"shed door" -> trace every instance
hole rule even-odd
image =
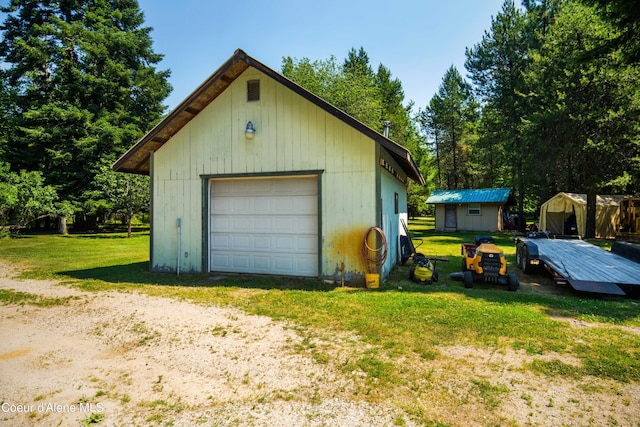
[[[455,230],[457,227],[457,217],[456,213],[457,209],[455,205],[445,204],[445,229],[450,230]]]
[[[318,191],[317,176],[287,177],[212,179],[210,186],[210,271],[308,276],[313,277],[318,276]]]

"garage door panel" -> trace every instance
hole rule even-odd
[[[211,214],[229,215],[231,214],[238,215],[252,215],[257,214],[280,215],[287,215],[293,212],[305,215],[317,215],[317,196],[312,195],[279,197],[273,196],[258,195],[253,197],[247,196],[242,196],[216,197],[215,204],[211,206]],[[296,200],[291,198],[296,196]]]
[[[231,257],[232,262],[232,266],[234,269],[243,270],[251,267],[251,258],[245,254],[233,254]]]
[[[306,215],[317,215],[317,196],[313,195],[306,195],[304,196],[300,196],[299,199],[293,209],[297,214]]]
[[[234,251],[249,251],[254,249],[253,239],[252,236],[244,235],[232,235],[231,237],[232,247]]]
[[[317,238],[314,236],[302,236],[297,240],[298,246],[298,250],[302,253],[317,253]]]
[[[211,205],[211,212],[214,214],[228,214],[233,211],[231,204],[233,199],[221,197],[216,198],[216,203]]]
[[[268,236],[254,236],[254,249],[259,250],[270,250],[271,248],[272,239]]]
[[[212,252],[242,253],[249,252],[257,253],[264,252],[271,252],[283,254],[317,254],[317,237],[313,235],[261,236],[250,235],[246,234],[242,235],[224,235],[212,234],[211,246]]]
[[[280,255],[276,254],[264,255],[259,254],[251,256],[246,254],[230,253],[228,254],[212,256],[212,260],[220,267],[217,271],[243,272],[303,276],[313,276],[317,275],[317,260],[315,255],[300,255],[294,258],[287,255]]]
[[[273,210],[272,205],[272,201],[268,197],[263,196],[257,197],[249,200],[252,204],[250,211],[250,213],[265,214],[270,214]]]
[[[211,240],[211,246],[219,250],[230,250],[232,247],[231,242],[231,238],[229,235],[213,234]]]
[[[211,260],[212,264],[217,265],[223,271],[229,271],[232,267],[232,258],[231,254],[227,253],[222,253],[218,252],[216,253],[212,253]]]
[[[296,269],[300,271],[304,271],[310,273],[307,275],[311,276],[315,275],[317,270],[317,258],[310,256],[302,256],[295,261],[297,262]]]
[[[311,230],[317,226],[317,217],[303,216],[299,216],[292,218],[291,224],[293,227],[294,231]]]
[[[292,195],[317,194],[317,185],[314,177],[307,177],[297,178],[293,177],[291,178],[266,178],[244,179],[217,179],[213,181],[211,187],[213,192],[219,195],[253,196],[257,194],[272,195],[276,195],[287,194]]]
[[[275,263],[274,270],[284,272],[290,272],[287,274],[292,274],[294,270],[294,263],[292,259],[288,257],[286,258],[275,258]]]
[[[293,235],[288,236],[275,236],[272,238],[274,243],[274,249],[277,251],[288,251],[291,249],[297,249],[297,239],[295,239]]]
[[[267,271],[270,269],[271,265],[271,257],[269,256],[263,256],[257,255],[253,257],[254,263],[254,269],[259,270]]]
[[[211,180],[210,259],[210,270],[219,271],[314,276],[318,275],[318,212],[317,177],[229,179]]]

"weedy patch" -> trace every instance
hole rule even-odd
[[[487,379],[472,379],[471,382],[473,386],[472,390],[476,392],[480,397],[484,405],[491,410],[495,409],[502,403],[504,395],[510,392],[508,387],[502,384],[492,385]]]
[[[105,414],[99,413],[93,413],[88,417],[83,419],[81,422],[82,425],[85,426],[93,425],[102,423],[106,418]]]
[[[77,300],[81,298],[73,296],[62,298],[48,298],[24,292],[5,289],[0,289],[0,304],[5,305],[29,305],[41,307],[48,307],[64,305],[68,303],[72,300]]]

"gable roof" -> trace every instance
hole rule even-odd
[[[587,205],[587,194],[572,193],[566,192],[560,192],[542,204],[554,204],[555,201],[559,199],[569,199],[573,202],[579,205]],[[628,197],[624,195],[596,195],[596,206],[619,206],[621,201]]]
[[[423,185],[425,182],[409,150],[384,136],[275,71],[238,49],[229,60],[228,60],[181,103],[119,159],[112,166],[114,171],[142,174],[149,174],[150,168],[150,152],[158,150],[173,136],[231,85],[247,68],[252,67],[260,71],[372,139],[390,153],[408,177]]]
[[[433,191],[425,203],[434,204],[465,203],[506,203],[509,199],[511,192],[510,188],[487,188],[485,189],[474,189],[452,190],[437,190]]]

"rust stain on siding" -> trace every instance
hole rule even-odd
[[[335,274],[338,278],[341,274],[340,270],[342,262],[344,263],[345,275],[348,278],[365,275],[365,265],[362,256],[362,247],[364,235],[369,227],[363,226],[337,230],[331,234],[328,238],[327,256],[330,263],[336,266]]]

